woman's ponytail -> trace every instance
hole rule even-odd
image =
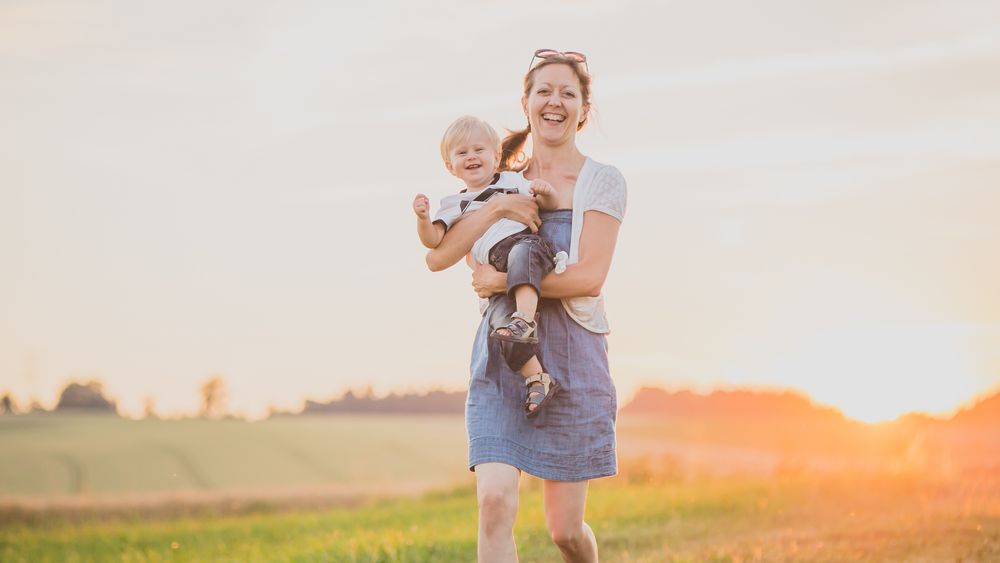
[[[527,159],[523,150],[524,145],[530,132],[530,123],[525,129],[518,131],[509,131],[509,133],[503,140],[501,145],[502,149],[499,169],[502,171],[513,171],[517,172],[523,170],[527,165]]]

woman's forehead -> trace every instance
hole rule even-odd
[[[566,86],[579,87],[580,81],[574,70],[567,65],[563,64],[551,64],[540,68],[536,71],[534,79],[535,84],[548,84],[553,86],[564,87]]]

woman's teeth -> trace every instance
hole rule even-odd
[[[565,120],[565,116],[556,114],[545,113],[541,115],[543,119],[549,121],[561,122]]]

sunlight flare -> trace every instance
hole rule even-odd
[[[967,327],[948,325],[884,325],[828,331],[807,339],[779,369],[781,378],[794,387],[802,389],[818,402],[835,406],[849,417],[871,423],[891,420],[909,412],[947,415],[981,391],[976,385],[977,358],[968,348]]]

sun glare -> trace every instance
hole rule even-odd
[[[806,341],[780,369],[780,376],[789,386],[803,390],[818,402],[837,407],[848,417],[871,423],[891,420],[910,412],[922,412],[932,414],[949,414],[978,393],[974,354],[968,349],[966,335],[962,329],[944,325],[888,326],[827,332]]]

